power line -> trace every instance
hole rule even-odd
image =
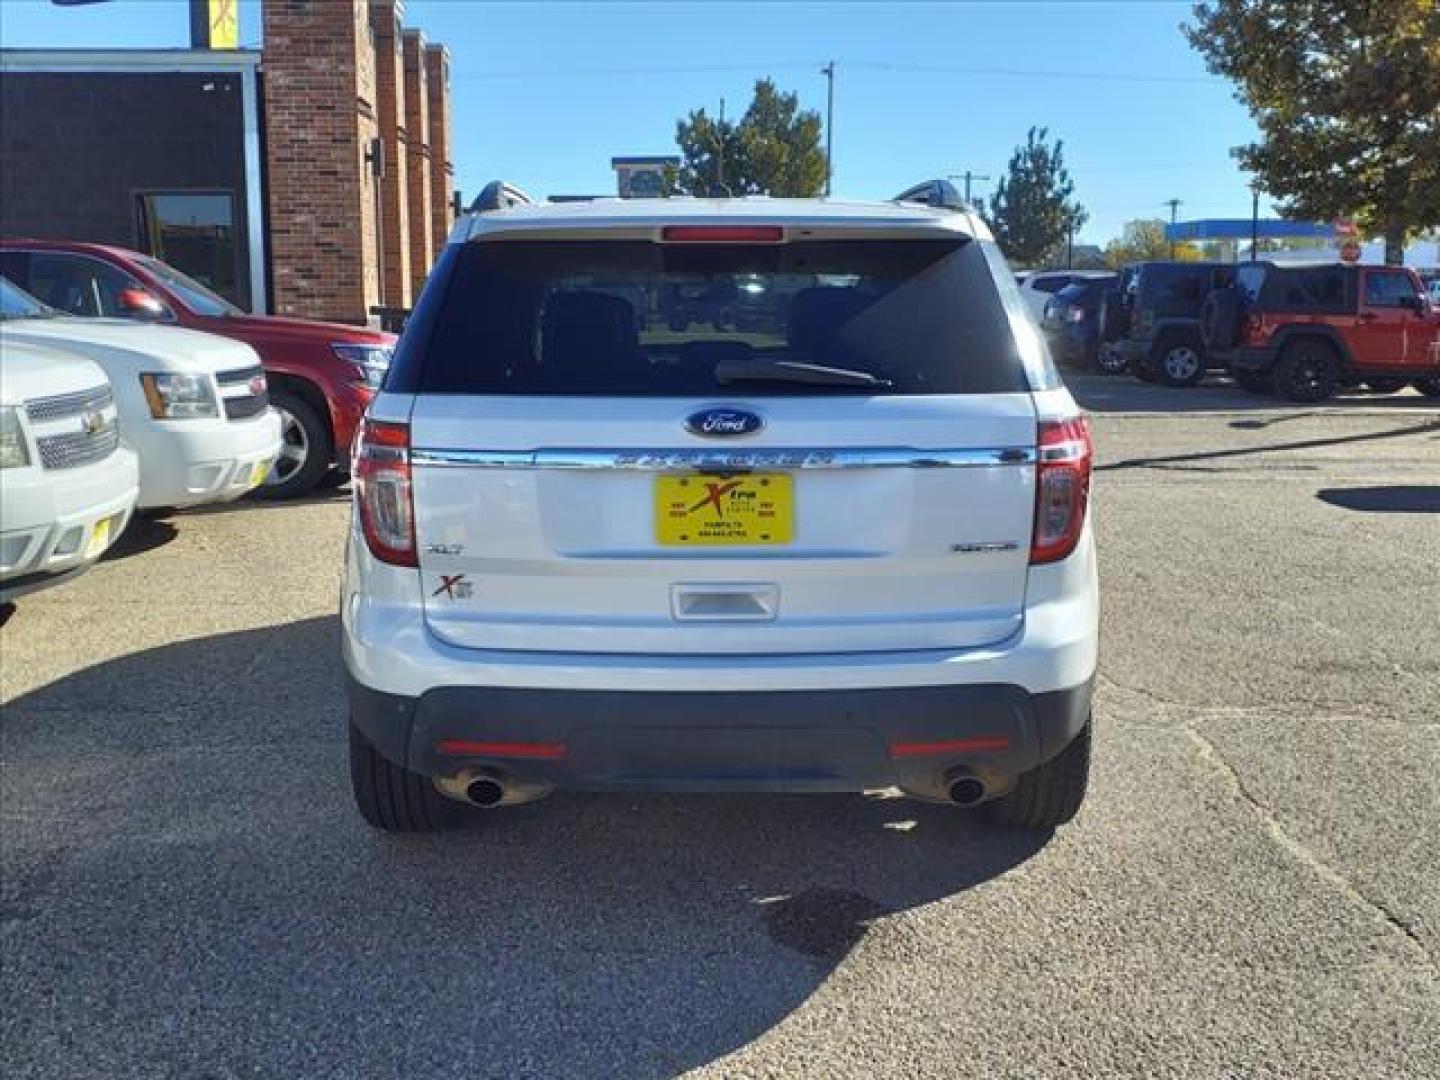
[[[1136,73],[1123,71],[1091,71],[994,68],[915,64],[883,61],[832,61],[827,63],[863,70],[923,74],[947,74],[980,77],[1051,79],[1127,83],[1217,85],[1226,84],[1227,80],[1209,76],[1198,76]],[[452,80],[479,80],[555,78],[643,77],[664,74],[703,74],[811,70],[817,62],[757,62],[741,64],[687,65],[659,65],[655,66],[525,69],[453,72]]]

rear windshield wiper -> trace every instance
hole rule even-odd
[[[888,387],[893,385],[892,381],[864,371],[785,360],[750,359],[722,361],[715,366],[714,375],[716,382],[722,384],[750,381],[786,382],[804,384],[842,386]]]

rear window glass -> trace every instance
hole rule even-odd
[[[1027,382],[1007,316],[980,244],[973,241],[804,241],[779,245],[665,245],[642,241],[479,241],[454,251],[418,374],[398,371],[391,387],[441,393],[536,395],[674,396],[838,394],[933,394],[1025,391]],[[850,375],[836,382],[805,367],[837,368]]]

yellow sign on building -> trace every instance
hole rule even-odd
[[[238,49],[239,39],[238,0],[208,0],[208,13],[209,47],[213,49]]]

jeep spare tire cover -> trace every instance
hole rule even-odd
[[[1234,285],[1211,291],[1206,298],[1202,309],[1200,325],[1202,341],[1210,348],[1227,349],[1234,347],[1238,343],[1242,313],[1242,300],[1240,292]]]

